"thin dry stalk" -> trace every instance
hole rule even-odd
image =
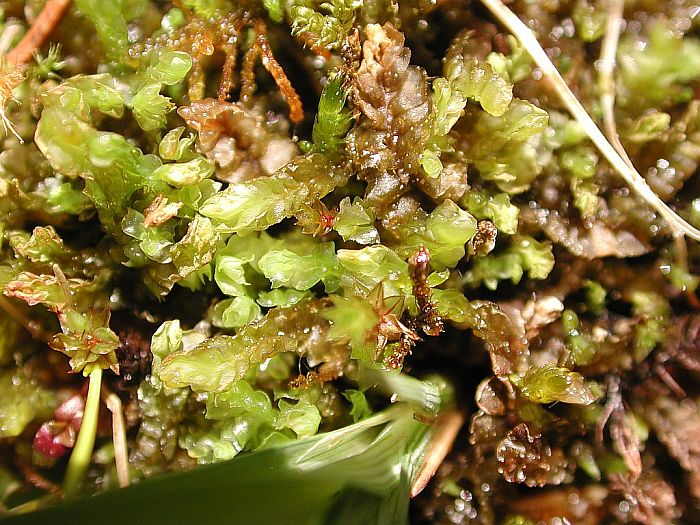
[[[229,93],[233,86],[233,74],[237,61],[237,46],[230,46],[225,51],[225,61],[223,66],[221,78],[217,94],[218,100],[225,101],[229,98]]]
[[[418,495],[425,487],[432,478],[448,453],[451,449],[459,431],[463,424],[465,419],[463,414],[456,410],[450,410],[441,414],[435,424],[436,427],[430,448],[423,462],[411,488],[410,497],[412,498]]]
[[[614,73],[616,66],[616,55],[623,22],[624,0],[609,0],[609,11],[605,34],[602,42],[600,58],[598,64],[598,82],[600,93],[600,100],[605,134],[613,146],[631,169],[635,169],[631,161],[619,139],[616,126],[614,114],[615,95],[616,91]]]
[[[105,404],[112,414],[112,429],[117,475],[120,487],[127,487],[130,483],[128,453],[126,434],[126,427],[124,419],[121,399],[114,393],[108,393],[105,397]]]
[[[685,221],[672,210],[657,196],[638,172],[624,160],[607,139],[570,89],[539,43],[531,30],[500,0],[480,0],[487,8],[517,39],[528,52],[534,61],[548,79],[571,114],[580,124],[590,139],[610,164],[633,190],[666,221],[674,236],[685,235],[700,242],[700,231]]]

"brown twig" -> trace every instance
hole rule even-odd
[[[620,390],[620,381],[619,377],[609,376],[607,378],[607,393],[606,391],[607,400],[603,408],[603,410],[596,423],[595,435],[596,439],[595,442],[597,447],[602,447],[604,436],[604,429],[610,418],[616,409],[622,405],[622,396]]]
[[[246,105],[251,99],[256,87],[254,68],[255,61],[260,51],[258,45],[254,45],[245,52],[243,57],[240,77],[241,81],[240,100]]]
[[[26,34],[15,48],[5,55],[5,59],[9,64],[14,65],[26,64],[31,60],[35,52],[40,49],[60,22],[64,14],[71,2],[70,0],[47,0],[46,4]]]

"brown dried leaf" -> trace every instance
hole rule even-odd
[[[482,381],[477,388],[475,398],[478,407],[487,414],[494,416],[502,416],[506,414],[512,398],[512,387],[510,387],[510,383],[504,382],[495,377],[491,377]]]
[[[558,448],[553,449],[538,435],[532,436],[526,423],[521,423],[507,433],[506,438],[501,441],[496,450],[496,454],[499,464],[499,471],[509,483],[523,483],[528,486],[533,487],[551,484],[558,485],[571,478],[568,468],[568,461],[563,451]]]
[[[673,487],[659,476],[654,470],[646,469],[643,475],[637,481],[631,481],[628,476],[619,474],[611,476],[610,487],[613,491],[623,494],[629,505],[629,511],[619,504],[614,507],[620,521],[627,522],[632,519],[634,523],[640,523],[644,525],[667,525],[680,516],[680,511],[678,507]]]
[[[588,259],[592,259],[612,256],[617,257],[637,257],[650,251],[650,247],[631,232],[624,229],[610,227],[600,221],[595,221],[588,227],[579,226],[557,211],[543,208],[536,208],[522,207],[520,217],[524,222],[539,227],[552,241],[562,245],[574,255]]]
[[[472,301],[474,320],[469,324],[475,335],[483,340],[490,355],[494,375],[503,376],[523,370],[526,366],[525,360],[528,354],[528,349],[521,335],[517,331],[506,314],[494,303],[486,301]]]
[[[167,198],[163,197],[162,195],[158,195],[144,211],[144,226],[146,227],[159,226],[167,222],[170,218],[175,217],[182,204],[181,202],[169,202]]]
[[[689,473],[691,480],[691,489],[695,497],[700,499],[700,417],[697,406],[688,400],[679,401],[670,397],[660,396],[650,402],[639,406],[640,413],[656,434],[657,439],[665,446],[671,456],[677,460],[681,467]]]
[[[360,176],[368,181],[367,198],[387,205],[403,193],[410,174],[420,173],[419,155],[424,149],[431,132],[430,119],[431,109],[426,72],[421,68],[409,65],[411,52],[404,44],[404,36],[390,24],[381,25],[371,24],[366,27],[367,40],[363,44],[361,65],[354,77],[354,102],[362,113],[355,128],[348,136],[348,146],[360,171]]]
[[[178,114],[186,121],[188,125],[199,133],[198,144],[200,150],[207,158],[216,162],[217,167],[216,178],[229,182],[240,182],[264,175],[270,175],[290,161],[298,152],[296,145],[288,138],[270,131],[266,129],[261,119],[238,104],[209,98],[194,102],[189,106],[178,108]]]

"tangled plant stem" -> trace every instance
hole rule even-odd
[[[505,27],[509,29],[527,51],[545,76],[549,78],[552,85],[569,111],[582,127],[589,138],[618,173],[638,194],[643,199],[665,219],[674,236],[685,235],[700,242],[700,231],[685,221],[666,205],[653,191],[632,165],[627,163],[606,138],[568,86],[537,40],[532,31],[500,0],[481,0],[487,8]]]

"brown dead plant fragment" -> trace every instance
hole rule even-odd
[[[404,44],[404,35],[388,23],[383,26],[372,24],[366,27],[367,38],[362,46],[362,60],[356,73],[352,74],[353,86],[351,90],[354,104],[361,111],[355,127],[348,136],[348,147],[359,170],[359,177],[368,182],[366,199],[386,210],[407,190],[412,175],[419,176],[421,168],[419,157],[429,138],[432,128],[428,125],[432,108],[428,92],[427,75],[422,68],[410,65],[411,52]]]
[[[496,450],[496,456],[499,463],[499,471],[509,483],[522,483],[530,487],[539,487],[549,484],[559,485],[570,477],[567,469],[568,461],[563,451],[558,448],[553,448],[538,435],[532,435],[527,423],[520,423],[507,434],[506,438],[501,441]]]
[[[478,255],[483,256],[491,252],[495,246],[497,234],[497,229],[493,222],[489,220],[480,220],[477,225],[477,231],[471,242],[471,251]]]
[[[166,47],[187,52],[192,57],[192,66],[188,81],[188,96],[192,102],[203,99],[205,94],[205,76],[202,62],[218,50],[225,55],[217,96],[220,101],[226,101],[234,84],[234,70],[238,61],[239,48],[242,33],[246,30],[253,30],[253,42],[243,55],[240,77],[241,81],[240,99],[245,105],[251,102],[256,88],[255,73],[254,69],[257,58],[261,57],[262,64],[271,75],[282,94],[290,109],[290,120],[296,124],[304,118],[301,100],[273,53],[267,34],[267,27],[263,21],[252,17],[250,13],[240,8],[224,16],[216,16],[208,20],[197,17],[187,11],[187,23],[172,34],[166,34],[150,40],[141,46],[136,46],[130,51],[133,56],[144,55],[155,49]]]
[[[626,476],[622,474],[614,474],[610,476],[610,487],[613,491],[623,495],[629,506],[629,510],[624,514],[630,514],[625,519],[631,519],[633,523],[640,523],[644,525],[665,525],[673,522],[680,514],[673,488],[669,483],[662,479],[658,473],[649,469],[637,481],[632,481]]]
[[[0,60],[0,121],[6,134],[10,133],[16,137],[20,143],[24,142],[12,123],[6,115],[6,109],[9,103],[16,102],[13,91],[26,77],[24,65],[11,63],[7,58],[3,57]]]
[[[60,487],[39,473],[34,467],[27,462],[22,460],[16,460],[16,466],[24,478],[30,485],[48,493],[57,496],[62,497],[63,493]]]
[[[176,216],[178,211],[183,204],[178,202],[174,203],[168,202],[168,199],[161,195],[158,195],[149,206],[145,209],[144,214],[145,217],[144,222],[145,227],[159,226],[165,223],[170,219]]]
[[[463,414],[455,409],[443,412],[435,423],[435,431],[428,454],[423,462],[412,486],[410,494],[411,498],[417,496],[426,486],[435,474],[452,447],[459,431],[464,423],[465,419]]]
[[[286,101],[290,109],[290,120],[294,123],[300,122],[304,117],[303,107],[299,96],[293,87],[282,67],[276,59],[272,51],[267,35],[267,26],[260,20],[255,20],[252,25],[254,33],[254,43],[246,52],[243,59],[241,77],[241,89],[240,98],[243,103],[250,103],[256,88],[254,68],[256,59],[260,55],[262,64],[272,77]]]
[[[121,399],[114,392],[108,392],[104,397],[104,403],[112,415],[112,432],[117,475],[120,487],[124,488],[130,484],[129,468],[126,429]]]
[[[248,104],[252,101],[253,95],[256,89],[255,73],[254,68],[256,60],[260,52],[259,46],[253,44],[245,53],[242,60],[241,79],[240,101],[244,104]]]
[[[216,177],[227,182],[242,182],[264,175],[271,175],[293,158],[298,151],[297,146],[288,137],[271,131],[266,128],[262,119],[239,104],[212,98],[206,98],[178,108],[178,115],[184,119],[188,126],[198,132],[198,149],[209,159],[215,162],[217,166]]]
[[[307,389],[314,385],[319,385],[321,386],[342,376],[342,366],[338,368],[337,363],[323,363],[318,369],[318,371],[314,370],[311,371],[306,374],[301,374],[291,380],[288,384],[289,388],[296,389]]]
[[[400,369],[406,356],[410,354],[416,343],[421,340],[414,327],[412,322],[405,323],[401,321],[404,304],[403,298],[392,297],[388,304],[384,295],[384,285],[381,281],[370,294],[369,299],[372,303],[372,308],[379,318],[379,322],[368,336],[376,341],[374,361],[378,360],[389,343],[397,343],[393,348],[391,353],[384,360],[384,365],[390,369]]]
[[[222,69],[222,73],[217,95],[217,99],[224,101],[228,99],[230,90],[233,88],[233,73],[236,66],[238,54],[236,45],[229,45],[224,48],[225,55],[226,57]]]
[[[633,414],[627,414],[621,405],[613,412],[610,425],[610,433],[614,444],[619,454],[621,455],[628,470],[627,474],[632,482],[637,480],[642,472],[642,460],[640,452],[640,440],[635,428],[633,426]]]
[[[700,415],[696,406],[688,400],[678,401],[666,396],[658,396],[657,398],[639,407],[640,413],[648,424],[658,440],[663,444],[671,457],[675,459],[688,476],[690,489],[694,498],[700,500]]]
[[[438,336],[444,329],[442,318],[438,312],[437,308],[432,299],[432,290],[427,282],[430,262],[430,253],[426,248],[422,247],[408,259],[410,275],[413,284],[412,290],[418,306],[419,312],[416,323],[423,331],[427,336]]]

